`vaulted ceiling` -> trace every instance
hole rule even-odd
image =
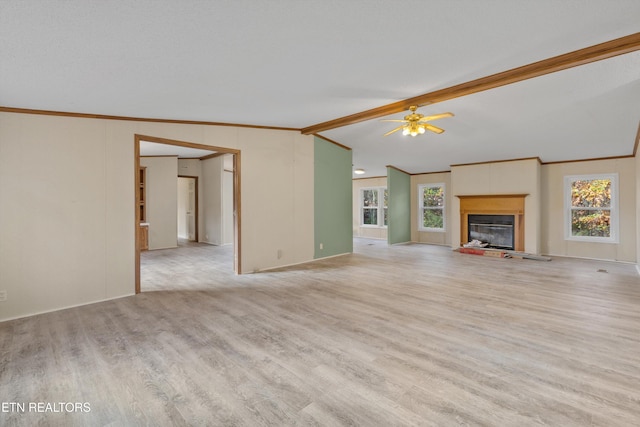
[[[640,3],[636,0],[538,0],[534,2],[503,0],[324,0],[226,1],[166,0],[68,0],[0,0],[0,107],[148,118],[243,124],[300,129],[397,102],[640,32]],[[632,155],[640,119],[640,50],[621,55],[472,94],[422,106],[418,111],[426,115],[449,111],[456,115],[433,123],[447,131],[440,135],[429,133],[413,138],[396,134],[381,136],[395,126],[380,118],[402,118],[404,111],[320,132],[322,136],[352,148],[354,167],[366,169],[365,177],[385,175],[386,164],[414,173],[444,171],[454,164],[539,156],[545,162]]]

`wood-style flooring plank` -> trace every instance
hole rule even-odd
[[[471,425],[502,426],[640,426],[640,279],[633,265],[587,260],[555,258],[550,262],[482,257],[456,253],[445,247],[418,245],[387,246],[385,242],[357,239],[354,254],[261,273],[234,276],[232,248],[193,244],[170,250],[142,253],[142,292],[136,296],[0,323],[0,394],[2,402],[89,402],[91,411],[71,413],[0,412],[0,425],[23,426],[147,425],[258,426],[310,425],[417,426]]]

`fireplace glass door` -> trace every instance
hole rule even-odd
[[[468,215],[468,241],[477,240],[488,244],[487,246],[492,248],[507,249],[514,250],[514,215],[487,215],[475,214],[473,215]]]

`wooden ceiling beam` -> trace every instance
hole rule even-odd
[[[312,134],[406,111],[413,105],[421,106],[436,103],[514,83],[555,72],[640,50],[640,32],[550,58],[481,78],[400,101],[340,118],[317,124],[301,129],[302,134]]]

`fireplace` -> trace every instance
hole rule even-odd
[[[497,215],[475,214],[471,214],[467,216],[468,220],[468,241],[477,240],[487,244],[487,247],[493,248],[513,250],[515,248],[514,243],[514,215]]]
[[[477,240],[488,242],[490,246],[505,249],[512,249],[518,251],[524,251],[524,201],[527,194],[505,194],[503,195],[458,195],[460,202],[460,242],[461,246],[472,240]]]

